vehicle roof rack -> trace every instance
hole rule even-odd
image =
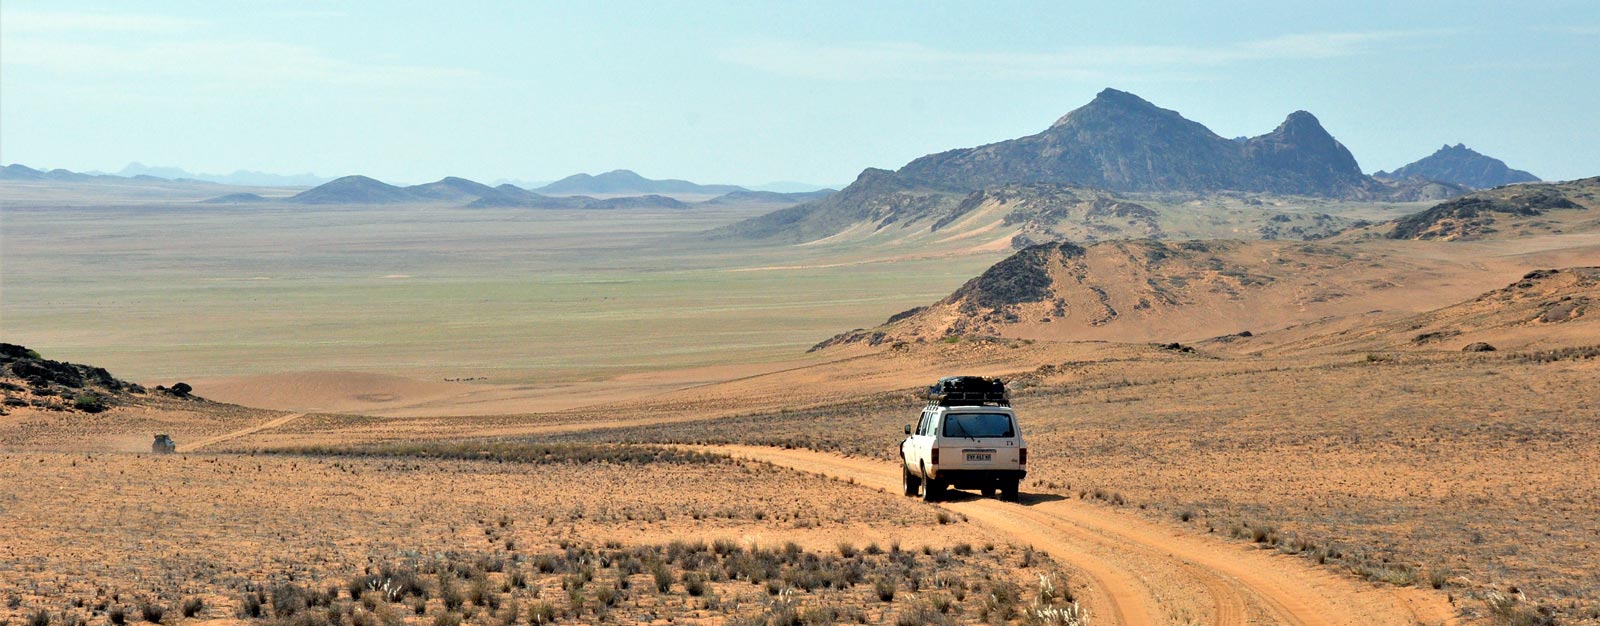
[[[1003,381],[997,378],[974,376],[954,376],[941,379],[929,388],[926,395],[929,404],[946,407],[959,406],[1010,406],[1009,392]]]

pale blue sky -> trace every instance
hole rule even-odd
[[[113,172],[132,160],[210,173],[249,169],[281,173],[366,174],[396,182],[422,182],[453,174],[478,179],[552,179],[576,172],[630,168],[650,177],[753,184],[782,180],[844,184],[866,166],[895,168],[922,154],[1032,134],[1108,86],[1129,90],[1228,136],[1267,133],[1292,110],[1307,109],[1352,150],[1365,170],[1391,169],[1458,141],[1551,180],[1600,175],[1600,2],[1379,2],[1308,8],[1294,2],[1249,2],[1201,8],[1195,3],[830,3],[236,2],[91,2],[6,0],[0,8],[0,162]]]

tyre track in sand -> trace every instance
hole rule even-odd
[[[1453,610],[1438,594],[1362,583],[1316,567],[1297,558],[1216,539],[1145,520],[1135,515],[1065,499],[1024,494],[1021,504],[971,498],[940,504],[980,525],[1037,548],[1085,573],[1093,590],[1086,600],[1100,623],[1140,626],[1180,622],[1165,613],[1164,599],[1175,591],[1210,600],[1208,610],[1198,623],[1228,626],[1262,623],[1314,626],[1457,624]],[[697,446],[698,449],[844,479],[896,494],[899,488],[898,470],[892,463],[874,459],[850,458],[815,451],[746,446]]]
[[[262,431],[278,427],[305,416],[307,413],[292,413],[258,424],[238,430],[204,439],[188,444],[178,446],[176,452],[185,453],[195,451],[207,446],[256,433]]]

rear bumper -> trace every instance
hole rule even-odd
[[[932,472],[934,479],[942,481],[955,488],[976,488],[991,487],[1000,482],[1021,481],[1026,477],[1026,469],[942,469],[935,467]]]

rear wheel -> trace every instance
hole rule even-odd
[[[1001,499],[1010,502],[1017,502],[1019,499],[1019,481],[1013,480],[1002,483],[1001,488]]]
[[[928,477],[924,474],[922,481],[922,497],[924,501],[929,502],[937,501],[941,496],[945,486],[942,482]]]
[[[903,485],[904,495],[908,497],[916,497],[919,493],[921,485],[920,480],[905,464],[902,460]]]

